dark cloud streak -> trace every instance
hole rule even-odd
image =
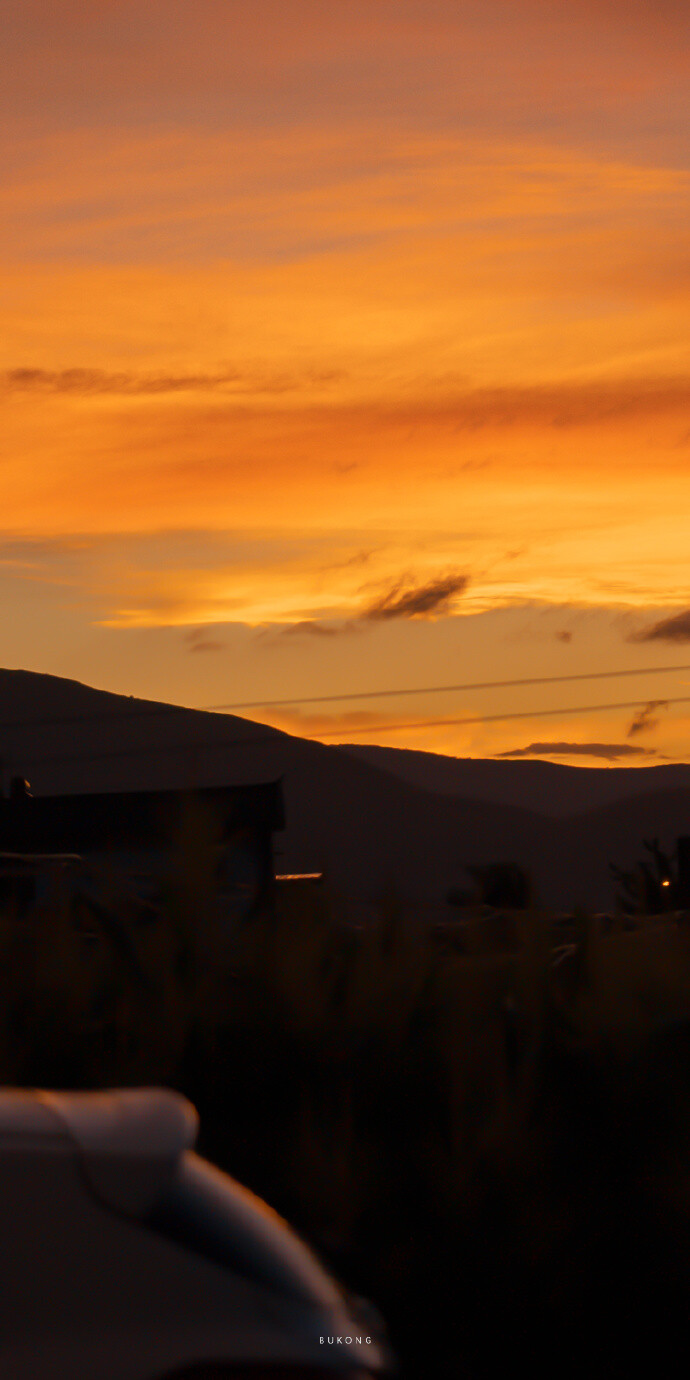
[[[380,425],[429,426],[456,432],[533,426],[566,429],[636,418],[653,418],[686,410],[690,380],[685,375],[658,378],[624,378],[613,383],[585,380],[577,383],[500,388],[467,388],[464,380],[449,380],[444,394],[431,401],[421,398],[392,408],[384,404],[335,404],[335,412],[370,425],[375,417]],[[230,396],[258,393],[278,394],[337,383],[347,376],[344,370],[307,368],[303,372],[265,373],[240,368],[193,374],[147,374],[130,371],[111,371],[79,366],[55,370],[22,366],[0,372],[0,387],[9,392],[88,396],[109,395],[138,396],[213,392]],[[359,466],[357,460],[335,461],[340,472],[346,473]],[[472,460],[471,468],[484,463]]]
[[[578,743],[558,742],[535,742],[525,747],[506,751],[496,754],[497,758],[518,758],[541,755],[567,756],[576,755],[592,756],[610,760],[633,755],[652,755],[656,750],[625,744]]]
[[[690,610],[685,610],[679,614],[663,619],[645,629],[630,636],[628,640],[632,642],[639,642],[662,641],[674,643],[681,643],[690,642]]]
[[[0,384],[6,391],[55,395],[96,396],[108,395],[123,396],[151,396],[182,393],[221,392],[230,394],[283,393],[308,384],[327,384],[339,378],[340,374],[333,371],[309,371],[299,376],[264,376],[232,371],[198,374],[140,374],[122,371],[114,372],[82,367],[54,370],[26,367],[5,370],[0,376]]]
[[[450,612],[450,607],[456,596],[464,592],[469,582],[468,575],[452,573],[421,585],[412,584],[404,579],[399,580],[387,592],[366,608],[360,616],[367,621],[385,621],[393,619],[431,618]]]
[[[627,738],[645,731],[650,731],[658,726],[660,719],[654,716],[656,710],[668,708],[668,702],[664,700],[655,700],[648,703],[635,713],[627,732]]]

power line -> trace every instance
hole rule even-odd
[[[79,725],[117,720],[121,725],[137,718],[167,717],[187,713],[212,712],[244,708],[274,708],[305,704],[342,702],[363,699],[397,697],[406,695],[444,693],[572,682],[579,681],[690,671],[690,664],[677,664],[672,666],[631,668],[563,675],[413,688],[397,688],[275,700],[261,700],[195,707],[141,702],[136,700],[131,704],[127,701],[116,709],[81,715],[46,716],[29,719],[0,721],[0,730],[26,730],[47,727]]]
[[[286,707],[294,705],[350,701],[360,699],[385,698],[396,696],[493,689],[622,677],[666,673],[677,671],[690,671],[690,663],[672,666],[636,668],[506,680],[430,686],[405,689],[400,688],[324,695],[274,700],[258,700],[246,702],[237,702],[199,707],[207,711],[218,711],[238,709]]]
[[[535,718],[621,709],[636,709],[643,703],[639,698],[637,701],[513,712],[460,718],[434,719],[401,724],[377,724],[370,726],[351,726],[350,731],[357,734],[364,733],[380,733],[432,727],[466,725],[507,720]],[[659,708],[682,703],[690,703],[690,696],[666,700],[659,702]],[[343,737],[343,729],[324,731],[309,737]]]
[[[342,737],[346,729],[328,730],[306,735],[293,735],[265,726],[269,732],[255,734],[247,738],[226,740],[208,739],[199,741],[138,745],[95,752],[89,749],[76,752],[33,756],[22,755],[22,764],[49,766],[54,763],[84,760],[95,761],[160,753],[181,752],[186,755],[209,749],[217,753],[226,748],[251,748],[269,742],[274,745],[278,739],[317,741],[323,738]],[[378,724],[370,726],[350,726],[349,731],[356,734],[367,733],[384,733],[421,728],[470,725],[489,722],[535,718],[611,710],[639,708],[645,701],[639,699],[635,701],[525,711],[457,718],[440,718],[408,723]],[[659,708],[682,703],[690,703],[690,696],[659,701]]]

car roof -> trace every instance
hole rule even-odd
[[[123,1089],[94,1093],[39,1091],[27,1091],[0,1088],[0,1153],[30,1146],[48,1152],[72,1147],[92,1190],[112,1209],[138,1215],[148,1210],[171,1176],[181,1155],[195,1143],[199,1121],[194,1107],[180,1095],[166,1089]]]

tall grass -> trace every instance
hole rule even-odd
[[[165,1082],[193,1097],[201,1112],[201,1150],[269,1199],[311,1239],[352,1287],[374,1299],[388,1318],[406,1375],[493,1375],[524,1360],[535,1374],[618,1376],[644,1358],[663,1374],[672,1327],[683,1317],[690,1284],[690,926],[683,915],[630,922],[574,914],[566,923],[538,912],[473,918],[439,936],[392,897],[382,901],[377,918],[359,930],[340,922],[323,889],[284,891],[275,910],[230,927],[218,913],[211,883],[211,854],[192,839],[155,914],[101,881],[96,905],[57,894],[23,919],[9,912],[0,917],[0,1075],[5,1082],[81,1086]]]

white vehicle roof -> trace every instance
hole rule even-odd
[[[98,1093],[0,1090],[0,1149],[38,1139],[48,1142],[71,1142],[94,1192],[113,1209],[138,1215],[150,1207],[171,1175],[182,1153],[196,1142],[198,1118],[194,1107],[183,1097],[166,1089],[125,1089]]]
[[[125,1089],[93,1093],[0,1089],[0,1252],[13,1257],[7,1288],[0,1292],[0,1373],[16,1380],[52,1380],[63,1373],[80,1380],[146,1380],[172,1373],[176,1366],[200,1360],[314,1366],[335,1373],[366,1375],[388,1368],[387,1350],[374,1321],[358,1301],[347,1298],[308,1247],[266,1203],[192,1152],[199,1125],[195,1108],[181,1095],[162,1089]],[[326,1335],[346,1335],[351,1346],[325,1347]]]

